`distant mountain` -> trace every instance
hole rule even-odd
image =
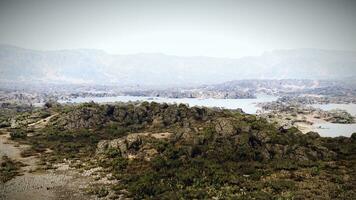
[[[20,82],[27,81],[32,82],[37,81],[51,83],[86,83],[132,85],[152,85],[183,86],[203,84],[209,84],[242,79],[354,79],[356,75],[356,52],[352,52],[329,50],[306,49],[286,50],[278,50],[265,53],[261,56],[245,57],[238,59],[202,57],[184,57],[156,54],[111,55],[99,50],[80,49],[76,50],[44,51],[31,50],[7,45],[0,45],[0,81],[7,81]]]

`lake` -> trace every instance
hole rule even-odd
[[[278,98],[273,96],[267,95],[257,95],[257,99],[216,99],[208,98],[204,99],[196,98],[174,98],[152,97],[125,96],[105,97],[80,97],[66,101],[60,101],[60,103],[81,103],[93,101],[97,103],[122,102],[139,101],[143,101],[152,102],[152,101],[160,103],[180,103],[189,104],[189,106],[198,106],[213,107],[217,107],[229,109],[234,109],[241,108],[245,112],[249,114],[255,114],[259,108],[256,103],[275,101]]]
[[[350,137],[353,132],[356,132],[356,124],[336,124],[334,123],[325,122],[321,123],[316,123],[313,125],[314,129],[314,131],[318,132],[321,136],[326,137],[332,137],[343,136]]]
[[[356,124],[338,124],[326,122],[322,123],[317,123],[313,125],[314,128],[316,132],[318,132],[321,136],[332,137],[341,136],[345,136],[349,137],[354,132],[356,132]],[[354,116],[356,116],[356,104],[313,104],[312,106],[316,108],[319,108],[323,110],[328,111],[335,109],[340,109],[345,110]]]

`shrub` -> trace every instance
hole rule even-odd
[[[22,165],[23,167],[23,164],[19,162],[16,162],[12,160],[6,156],[3,156],[2,159],[2,161],[0,165],[0,182],[4,183],[10,180],[19,174],[19,170]]]
[[[353,141],[356,141],[356,132],[354,133],[352,133],[351,138]]]
[[[21,130],[13,130],[10,134],[11,138],[14,139],[20,138],[23,139],[27,137],[27,133]]]
[[[109,193],[109,191],[105,188],[101,187],[99,188],[92,188],[87,192],[90,194],[96,195],[98,198],[102,198],[107,196]]]
[[[279,193],[284,191],[293,190],[295,187],[295,183],[293,181],[287,180],[274,180],[276,181],[271,181],[269,184],[269,185],[275,192]]]
[[[296,170],[298,169],[298,165],[294,162],[290,160],[276,160],[271,163],[275,170]]]
[[[4,122],[0,122],[0,128],[10,127],[12,125],[7,121],[2,121]]]

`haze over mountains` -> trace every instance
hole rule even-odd
[[[245,57],[237,59],[202,57],[185,57],[157,54],[112,55],[99,50],[80,49],[76,50],[40,51],[27,49],[6,45],[0,45],[0,80],[4,82],[21,82],[25,81],[53,83],[77,83],[108,84],[162,86],[182,86],[219,83],[232,80],[247,79],[343,79],[356,77],[356,52],[348,51],[324,50],[311,49],[279,50],[265,53],[260,56]]]

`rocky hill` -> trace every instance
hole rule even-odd
[[[39,153],[46,168],[51,168],[57,163],[68,162],[78,170],[102,169],[98,181],[108,176],[117,181],[99,185],[98,195],[102,198],[165,199],[311,199],[352,199],[355,195],[356,140],[354,133],[351,138],[324,138],[313,132],[303,134],[296,128],[286,129],[277,127],[254,115],[248,115],[238,111],[192,107],[181,104],[175,105],[142,102],[137,104],[122,104],[102,105],[91,103],[76,105],[53,105],[45,108],[19,114],[11,120],[15,129],[11,129],[13,139],[31,145],[31,149],[24,153],[28,155]]]

